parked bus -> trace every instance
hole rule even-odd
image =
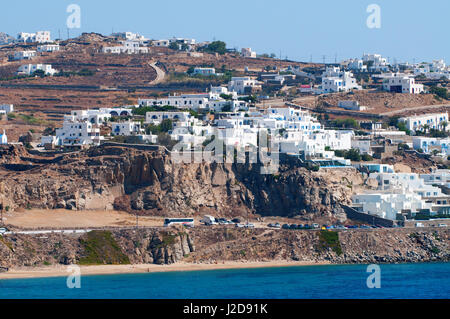
[[[164,227],[168,227],[176,225],[182,225],[188,227],[194,227],[194,219],[192,218],[166,218],[164,221]]]

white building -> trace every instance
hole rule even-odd
[[[14,108],[13,104],[0,104],[0,110],[4,111],[6,115],[7,114],[13,112],[14,112]]]
[[[424,92],[424,86],[421,84],[416,84],[415,79],[411,76],[403,74],[395,73],[384,77],[383,83],[383,88],[385,91],[399,93],[419,94]]]
[[[76,146],[95,145],[99,145],[104,138],[104,137],[100,135],[100,128],[95,124],[89,122],[67,121],[63,121],[63,128],[56,128],[56,138],[59,146]]]
[[[321,87],[323,93],[346,92],[355,89],[361,89],[361,86],[358,85],[356,80],[353,76],[353,73],[345,71],[341,71],[339,67],[327,67],[325,71],[322,75],[322,89]]]
[[[428,175],[424,178],[420,175],[412,173],[374,173],[370,174],[370,179],[375,179],[378,183],[378,189],[375,191],[370,191],[353,196],[353,206],[364,212],[393,220],[404,210],[415,212],[436,210],[443,207],[436,207],[437,202],[439,202],[444,198],[448,198],[448,196],[442,193],[441,189],[431,182],[431,178],[438,176],[441,178],[448,176],[442,172],[432,175]]]
[[[193,49],[194,45],[196,44],[196,40],[195,39],[183,38],[177,38],[176,37],[169,39],[153,40],[152,42],[153,46],[158,47],[168,47],[173,43],[177,43],[179,46],[180,50],[183,46],[187,46],[186,47],[189,51]]]
[[[428,137],[418,136],[413,138],[413,148],[416,150],[423,150],[423,152],[429,154],[433,152],[433,151],[437,151],[438,153],[446,156],[450,155],[450,138],[436,138]]]
[[[445,78],[450,79],[450,68],[445,64],[444,60],[440,59],[442,60],[435,60],[430,63],[425,62],[421,63],[418,64],[414,69],[414,75],[417,76],[422,75],[429,79],[439,80],[440,79],[444,77]]]
[[[232,77],[232,78],[228,85],[228,90],[237,92],[239,94],[246,94],[251,93],[255,90],[259,91],[259,90],[263,89],[260,83],[255,79],[248,77]]]
[[[28,64],[20,66],[17,72],[18,74],[22,74],[31,75],[35,72],[39,70],[43,70],[46,75],[50,75],[52,76],[58,72],[58,71],[52,68],[52,65],[48,64]]]
[[[41,45],[37,46],[37,52],[42,52],[40,53],[49,52],[56,52],[60,51],[60,48],[59,44],[44,44],[46,45]]]
[[[425,174],[420,174],[420,178],[422,178],[423,179],[425,184],[430,185],[437,185],[444,186],[448,188],[450,188],[450,171],[447,169],[437,169],[432,172],[433,173]]]
[[[153,40],[152,42],[153,46],[158,47],[168,47],[170,45],[170,41],[166,39],[161,39],[163,40]]]
[[[195,68],[194,69],[194,74],[198,74],[207,76],[210,75],[216,75],[216,71],[215,68],[207,68],[201,67],[197,67]]]
[[[342,63],[345,65],[346,65],[347,68],[352,71],[362,72],[366,72],[368,71],[367,66],[362,59],[351,59]]]
[[[384,58],[379,54],[364,54],[362,58],[363,63],[367,64],[369,65],[368,70],[372,72],[388,72],[389,70],[389,63],[388,63],[386,58]]]
[[[119,32],[117,33],[113,33],[112,36],[118,38],[125,40],[140,41],[148,41],[148,39],[141,35],[137,33],[129,32]]]
[[[243,57],[252,58],[256,58],[257,56],[256,52],[252,51],[251,48],[242,48],[241,50],[241,54]]]
[[[3,130],[3,134],[0,134],[0,145],[4,145],[9,143],[8,142],[7,136],[5,130]]]
[[[140,106],[172,106],[181,109],[204,110],[222,111],[223,107],[228,106],[231,111],[235,111],[241,109],[247,109],[247,103],[244,101],[237,100],[237,95],[231,92],[232,100],[226,100],[221,97],[222,92],[228,92],[215,88],[211,88],[211,91],[207,93],[189,94],[174,95],[163,98],[153,99],[139,99],[138,102]]]
[[[114,136],[135,136],[142,135],[144,132],[140,122],[136,122],[128,121],[129,122],[113,123],[112,124],[112,128],[111,135]]]
[[[132,40],[128,40],[124,41],[121,41],[122,46],[105,47],[101,48],[103,53],[116,54],[146,54],[149,52],[147,47],[141,47],[141,43],[140,41]]]
[[[444,130],[444,124],[449,122],[448,113],[446,112],[444,113],[437,113],[417,115],[406,117],[399,118],[398,122],[403,122],[406,124],[406,128],[412,131],[420,130],[424,130],[424,126],[427,125],[429,129]],[[450,130],[450,125],[446,125],[445,128],[446,132]]]
[[[32,50],[27,50],[29,51],[22,51],[14,52],[14,60],[20,60],[31,59],[36,56],[36,51]]]
[[[353,207],[365,213],[387,219],[393,220],[397,220],[397,214],[401,214],[403,211],[408,210],[413,212],[417,212],[421,210],[431,210],[433,204],[425,202],[419,195],[412,193],[398,193],[386,192],[368,191],[364,193],[352,196]]]
[[[51,32],[49,31],[38,31],[35,33],[28,33],[22,32],[18,34],[17,39],[18,42],[25,42],[23,43],[31,42],[44,43],[51,42]]]
[[[150,124],[160,124],[163,120],[168,119],[172,120],[173,121],[178,121],[185,122],[189,121],[193,118],[190,114],[189,112],[160,112],[154,111],[156,112],[147,112],[146,114],[146,118],[145,123]]]
[[[348,100],[341,100],[343,101],[338,101],[338,107],[348,110],[352,110],[361,111],[368,109],[364,106],[361,106],[358,101]]]

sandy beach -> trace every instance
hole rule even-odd
[[[318,263],[306,261],[291,262],[285,261],[272,261],[270,262],[227,262],[208,264],[179,263],[168,265],[142,264],[130,265],[105,265],[81,266],[81,275],[101,275],[114,274],[137,273],[171,272],[182,271],[217,270],[220,269],[240,269],[251,268],[274,267],[304,266],[321,265],[325,265],[330,264],[322,262]],[[38,278],[43,277],[56,277],[67,276],[71,273],[67,266],[34,267],[12,268],[8,272],[0,273],[0,279]]]

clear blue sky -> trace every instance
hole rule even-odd
[[[217,39],[225,41],[229,47],[250,47],[260,53],[273,53],[297,60],[309,61],[311,54],[314,61],[321,62],[324,54],[327,62],[334,62],[336,53],[338,59],[361,56],[363,52],[379,53],[393,60],[416,62],[442,58],[450,65],[450,0],[317,0],[313,1],[295,0],[161,0],[157,1],[147,0],[27,0],[25,1],[8,1],[2,4],[0,15],[0,31],[16,36],[19,31],[32,32],[39,30],[51,30],[53,38],[57,37],[60,29],[62,38],[67,38],[66,20],[69,15],[66,11],[67,6],[73,3],[81,6],[81,29],[72,29],[69,34],[73,36],[85,32],[98,32],[104,34],[110,34],[112,30],[138,32],[153,39],[173,37],[191,37],[201,41]],[[368,29],[365,21],[369,15],[366,11],[367,6],[373,3],[381,6],[381,29]]]

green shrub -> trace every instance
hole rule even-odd
[[[330,249],[335,252],[338,256],[342,254],[342,250],[339,238],[339,236],[338,232],[326,231],[320,231],[319,234],[319,243],[318,247],[320,251],[324,251],[328,249]]]
[[[79,260],[79,265],[111,264],[131,264],[128,256],[124,254],[114,238],[113,237],[111,232],[107,231],[91,231],[79,239],[81,245],[84,249],[84,254]]]

